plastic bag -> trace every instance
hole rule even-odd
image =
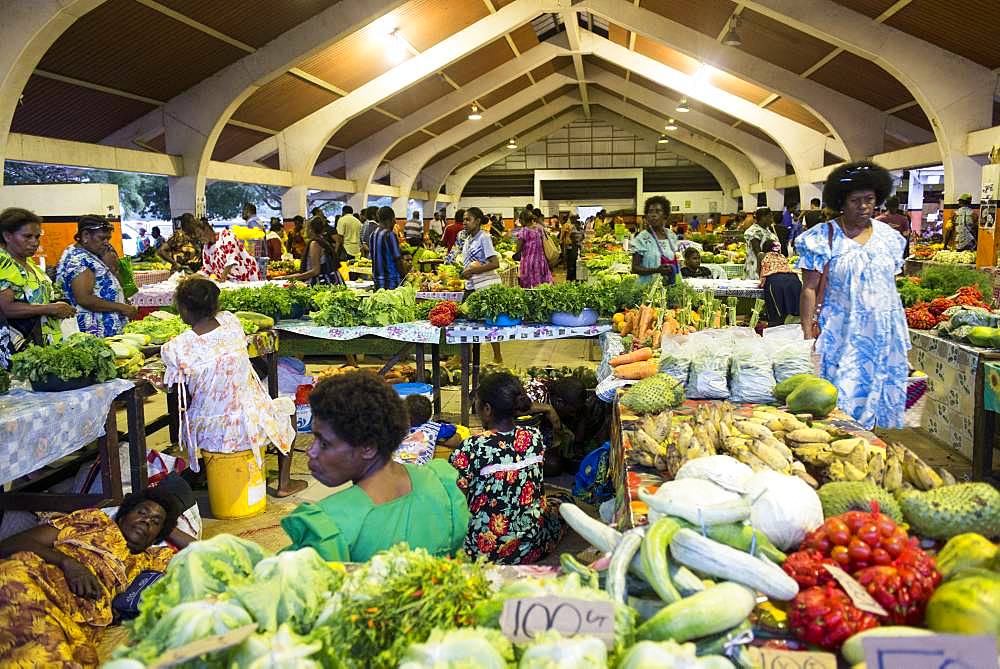
[[[731,363],[730,399],[735,402],[762,404],[774,401],[773,391],[776,383],[770,356],[766,348],[758,342],[738,341],[733,352]]]
[[[664,337],[661,343],[661,350],[659,372],[668,374],[683,386],[687,385],[691,364],[690,354],[684,345],[687,337],[682,336]]]
[[[815,372],[812,356],[813,340],[804,339],[800,324],[789,325],[764,329],[764,343],[770,354],[774,379],[778,384],[796,374],[811,374]]]
[[[720,337],[717,330],[698,333],[690,336],[686,345],[691,359],[688,381],[685,390],[686,397],[692,399],[729,399],[728,375],[732,346],[732,341],[727,337]]]

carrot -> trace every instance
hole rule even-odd
[[[614,373],[617,378],[629,380],[639,380],[653,376],[658,372],[657,365],[649,360],[643,360],[645,361],[635,362],[618,366],[614,368]]]
[[[630,353],[626,353],[612,358],[609,362],[611,366],[615,367],[626,364],[640,362],[648,360],[652,357],[652,350],[649,348],[642,348]]]
[[[652,319],[652,308],[644,304],[640,309],[639,324],[637,330],[637,336],[640,340],[644,340],[647,334],[647,329],[648,329]]]
[[[629,334],[633,331],[634,327],[634,321],[633,314],[632,310],[628,310],[625,315],[624,319],[621,326],[621,335],[624,336]]]
[[[654,329],[652,337],[652,348],[657,350],[660,346],[662,335],[662,329]]]

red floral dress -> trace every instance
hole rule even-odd
[[[228,277],[229,281],[251,281],[259,279],[259,269],[256,259],[248,253],[230,230],[226,229],[219,232],[215,243],[203,248],[203,266],[202,271],[207,274],[221,277],[226,267],[231,267]]]
[[[459,472],[457,485],[466,495],[471,515],[464,549],[473,558],[481,556],[496,564],[528,564],[536,562],[553,550],[561,539],[565,529],[558,511],[557,503],[550,504],[544,495],[543,468],[544,444],[540,433],[535,427],[517,427],[509,432],[489,432],[465,440],[451,455],[450,462]]]

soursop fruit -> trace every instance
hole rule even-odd
[[[958,483],[923,492],[909,489],[898,490],[896,495],[906,521],[915,533],[923,537],[938,539],[947,539],[960,534],[974,532],[989,538],[1000,536],[1000,491],[987,483]]]
[[[903,523],[904,516],[898,503],[891,493],[881,487],[866,481],[854,482],[850,481],[829,482],[816,490],[822,505],[824,516],[828,518],[854,510],[871,511],[871,502],[878,502],[880,512],[888,516],[898,523]]]
[[[684,400],[684,389],[673,377],[664,373],[660,373],[639,381],[628,389],[621,397],[621,404],[637,414],[643,414],[658,413],[679,406]]]

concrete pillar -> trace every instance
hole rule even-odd
[[[924,193],[924,185],[919,170],[909,170],[909,179],[907,201],[907,208],[911,221],[911,228],[918,233],[922,227],[922,220]]]
[[[199,188],[197,184],[198,179],[194,176],[183,176],[179,177],[168,177],[168,192],[171,218],[175,218],[185,213],[191,213],[198,219],[206,214],[204,184]]]
[[[286,191],[282,196],[282,205],[281,207],[283,219],[289,219],[298,216],[309,217],[308,198],[308,188],[304,186],[293,186]]]

